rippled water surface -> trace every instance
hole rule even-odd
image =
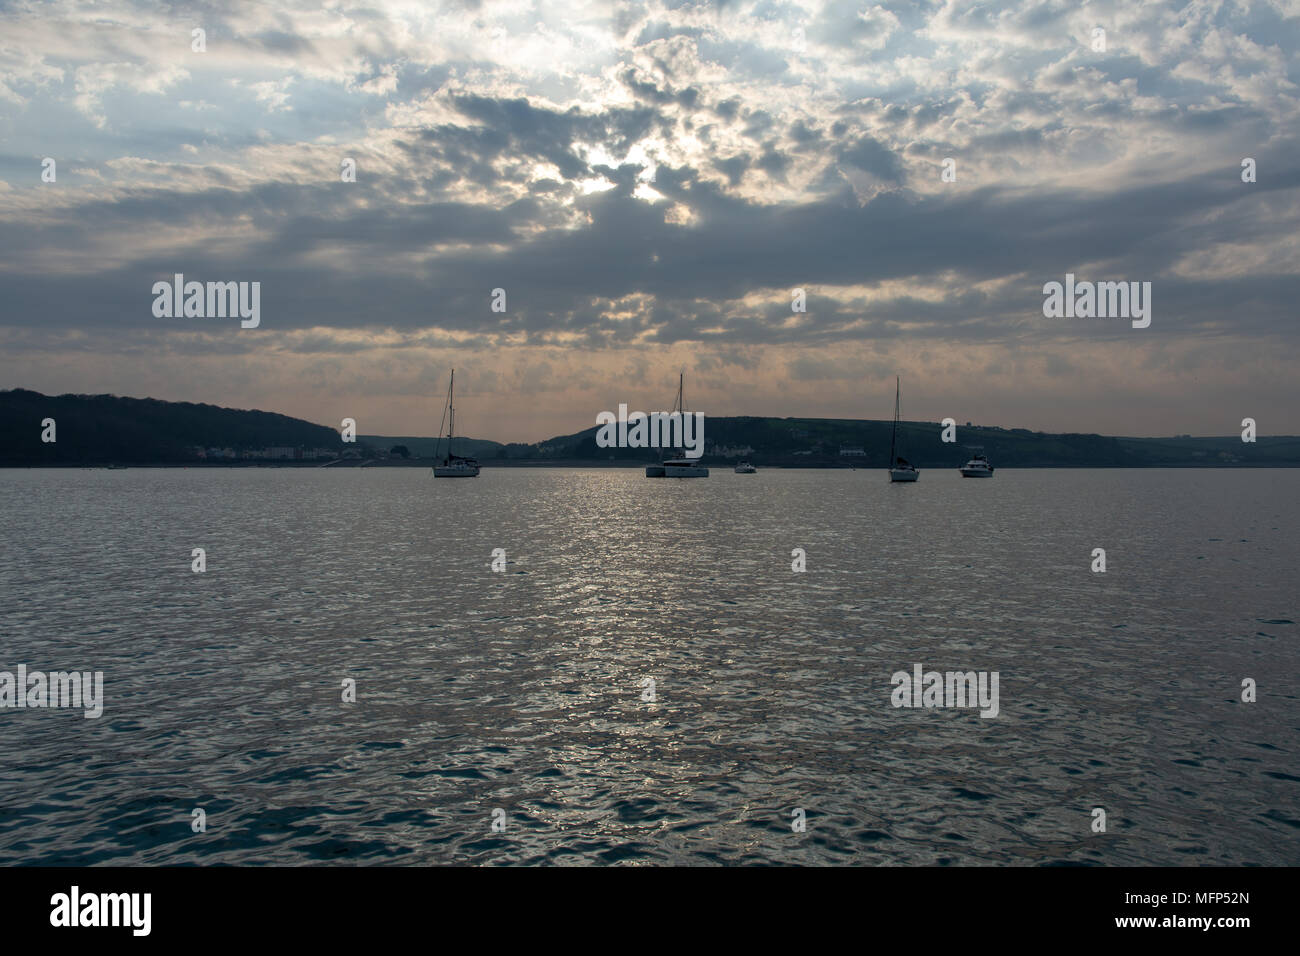
[[[928,469],[916,485],[890,485],[881,471],[715,471],[708,480],[649,480],[628,470],[486,469],[478,480],[433,480],[426,469],[0,470],[0,669],[102,670],[107,703],[99,720],[71,710],[0,709],[0,863],[377,863],[1294,864],[1300,861],[1298,470],[1001,470],[989,481]],[[890,675],[920,662],[927,669],[999,672],[1000,716],[982,720],[974,710],[893,708]],[[194,547],[207,549],[207,573],[189,570]],[[1106,809],[1107,833],[1091,833],[1093,807]],[[1258,702],[1240,701],[1245,677],[1258,681]],[[1107,573],[1089,571],[1096,547],[1106,548]],[[806,549],[807,572],[792,572],[792,549]],[[357,703],[342,702],[343,679],[356,679]],[[506,572],[491,571],[492,549],[506,550]],[[193,809],[206,810],[207,832],[191,831]],[[792,832],[793,809],[805,810],[807,832]],[[493,810],[504,810],[505,832],[492,832]]]

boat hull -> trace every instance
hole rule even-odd
[[[890,469],[889,473],[891,482],[914,482],[918,480],[919,476],[919,471],[908,469]]]
[[[477,477],[479,474],[479,467],[470,467],[466,468],[447,466],[435,466],[433,470],[435,477],[440,478],[471,477]]]
[[[710,469],[698,463],[698,459],[672,459],[656,465],[647,465],[646,470],[646,477],[688,478],[695,477],[708,477]]]
[[[963,468],[959,470],[963,477],[974,478],[985,478],[992,477],[993,473],[993,469],[971,469]]]

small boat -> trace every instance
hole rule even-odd
[[[976,454],[963,466],[959,470],[963,477],[992,477],[994,470],[986,458],[983,454]]]
[[[752,464],[747,461],[741,461],[735,466],[734,470],[736,474],[755,474],[757,469]]]
[[[709,469],[701,464],[701,458],[690,458],[685,456],[683,447],[682,454],[665,459],[659,464],[648,465],[645,470],[646,477],[660,478],[664,477],[673,478],[708,477]],[[679,377],[679,391],[672,413],[679,413],[684,421],[686,417],[683,394],[684,372]]]
[[[475,459],[456,456],[450,456],[440,465],[434,465],[434,477],[477,477],[480,471],[480,467]]]
[[[477,477],[481,468],[475,458],[452,454],[452,442],[454,435],[454,368],[451,375],[444,416],[448,422],[447,443],[447,454],[440,463],[434,466],[433,471],[434,477]]]
[[[898,458],[895,465],[890,470],[890,482],[914,482],[918,480],[919,476],[919,471],[912,465],[903,458]]]
[[[897,433],[900,416],[900,382],[896,376],[896,400],[893,427],[891,438],[890,466],[889,471],[891,482],[914,482],[919,479],[919,471],[904,458],[897,455],[898,446]]]

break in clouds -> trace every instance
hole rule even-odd
[[[698,407],[719,413],[886,417],[893,373],[908,379],[912,415],[1064,430],[1224,434],[1247,413],[1287,432],[1300,391],[1281,370],[1295,363],[1300,162],[1295,81],[1300,3],[1279,2],[1129,3],[481,3],[274,4],[20,3],[0,6],[0,370],[4,383],[54,391],[105,391],[263,407],[324,421],[361,409],[379,432],[423,434],[438,376],[457,364],[480,417],[477,432],[529,442],[589,425],[593,409],[666,400],[679,366],[688,366]],[[1044,316],[1044,285],[1068,275],[1151,286],[1151,323]],[[199,283],[260,282],[260,324],[155,312],[153,286],[180,274]],[[314,387],[323,377],[355,404],[322,409]]]

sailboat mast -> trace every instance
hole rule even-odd
[[[684,367],[679,373],[679,393],[677,403],[677,408],[682,420],[682,427],[683,445],[680,450],[681,455],[685,455],[684,439],[685,433],[685,418],[686,414],[684,404],[684,395],[683,391],[684,383]],[[674,449],[674,454],[678,453],[678,449]]]
[[[452,442],[454,435],[454,367],[451,372],[451,377],[449,385],[449,393],[448,397],[449,413],[448,452],[449,460],[452,453]]]
[[[896,399],[895,412],[891,437],[891,452],[889,465],[892,468],[896,462],[895,452],[897,427],[899,418],[900,380],[896,376]]]

